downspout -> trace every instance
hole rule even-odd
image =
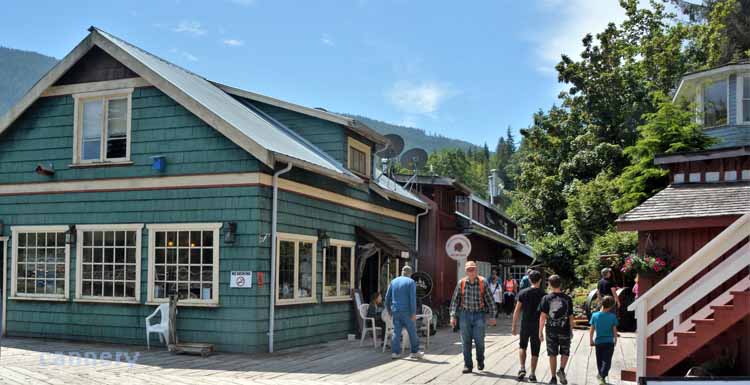
[[[275,172],[272,179],[273,192],[272,199],[271,237],[271,266],[270,289],[269,325],[269,330],[268,334],[269,338],[269,353],[273,353],[274,339],[275,304],[276,272],[276,252],[277,244],[276,240],[277,228],[278,189],[278,177],[282,174],[289,172],[292,168],[292,164],[289,162],[285,168]]]
[[[415,241],[416,239],[415,246],[416,256],[415,261],[415,265],[414,272],[418,271],[419,249],[419,230],[420,228],[419,223],[420,217],[424,216],[424,215],[428,214],[429,210],[429,206],[427,207],[426,207],[424,212],[421,213],[416,215],[415,220],[416,218],[416,232]]]

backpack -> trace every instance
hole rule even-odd
[[[480,292],[480,309],[483,309],[484,305],[484,299],[485,287],[484,283],[485,279],[481,276],[476,276],[479,280]],[[463,277],[461,281],[461,298],[462,304],[465,303],[465,285],[468,279],[467,277]]]
[[[519,285],[519,290],[522,290],[532,286],[530,280],[528,276],[524,276],[521,281]]]

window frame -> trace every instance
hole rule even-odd
[[[726,126],[730,125],[730,92],[729,94],[730,85],[729,76],[726,76],[708,80],[706,80],[697,87],[697,106],[698,110],[697,119],[701,127],[705,129]],[[726,123],[722,124],[707,126],[705,120],[705,101],[704,99],[705,89],[710,86],[719,81],[724,81],[726,84]]]
[[[363,176],[370,179],[372,171],[372,163],[371,148],[364,143],[351,137],[348,137],[347,150],[347,168],[351,171],[358,175]],[[352,169],[352,149],[365,153],[365,159],[366,167],[365,174],[363,174],[359,171]]]
[[[72,94],[74,101],[74,129],[73,152],[73,165],[123,164],[131,162],[132,120],[132,98],[133,88],[124,88],[126,89],[109,90],[103,91]],[[126,152],[125,157],[117,158],[107,158],[106,153],[108,137],[108,105],[110,99],[127,99],[126,118]],[[94,100],[102,100],[103,104],[102,129],[100,143],[100,154],[99,159],[84,160],[82,155],[83,145],[83,110],[85,102]]]
[[[750,82],[750,73],[740,73],[736,75],[736,115],[736,119],[737,125],[750,125],[750,120],[744,120],[744,112],[743,108],[744,106],[743,101],[746,100],[750,101],[750,95],[744,95],[744,82],[746,79]],[[748,111],[748,116],[750,116],[750,111]]]
[[[299,304],[313,304],[318,302],[317,297],[317,246],[318,240],[317,236],[309,236],[305,235],[279,232],[276,238],[276,252],[275,289],[275,305],[281,306]],[[280,245],[282,241],[295,242],[294,283],[294,298],[290,299],[284,299],[280,298],[281,289],[280,291]],[[298,298],[299,264],[299,243],[312,243],[312,292],[310,298]]]
[[[214,241],[213,239],[212,284],[212,296],[211,300],[194,299],[180,299],[177,305],[215,307],[219,305],[219,295],[220,277],[219,270],[221,233],[220,233],[223,223],[173,223],[169,224],[147,224],[146,227],[148,231],[148,251],[147,304],[152,305],[170,302],[168,298],[154,298],[155,276],[155,266],[156,232],[167,232],[172,231],[176,232],[185,231],[213,231]]]
[[[67,301],[69,297],[70,265],[70,245],[65,243],[65,266],[64,289],[64,294],[42,294],[18,293],[17,289],[18,269],[18,241],[20,233],[65,233],[70,227],[63,225],[56,226],[15,226],[11,227],[12,258],[11,285],[11,299],[36,300]]]
[[[351,248],[350,263],[350,291],[354,286],[354,279],[356,242],[339,240],[330,239],[330,247],[337,247],[336,266],[336,291],[337,295],[333,296],[326,295],[327,252],[327,248],[323,248],[322,259],[323,257],[323,277],[322,281],[323,297],[323,302],[347,301],[351,300],[351,295],[339,295],[341,288],[341,248]]]
[[[76,225],[76,281],[75,302],[81,302],[121,303],[140,303],[142,243],[142,234],[143,224],[103,224],[99,225]],[[83,252],[83,233],[89,231],[136,231],[135,258],[136,263],[135,290],[135,298],[123,297],[86,296],[82,295],[82,286],[83,282],[82,278]]]

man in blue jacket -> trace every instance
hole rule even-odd
[[[395,359],[399,357],[401,353],[401,342],[402,328],[406,328],[408,333],[411,346],[411,351],[410,358],[421,358],[424,353],[419,351],[419,341],[416,330],[416,284],[414,280],[410,278],[412,271],[411,266],[405,265],[402,269],[401,276],[396,278],[391,282],[386,294],[386,307],[392,316],[394,329],[393,337],[391,342],[392,354],[392,358]]]

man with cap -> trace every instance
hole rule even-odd
[[[401,276],[392,280],[387,290],[385,299],[386,307],[392,316],[394,330],[391,345],[393,359],[399,358],[401,351],[401,343],[402,329],[406,328],[411,346],[411,351],[410,358],[421,358],[424,353],[419,351],[419,341],[416,330],[416,284],[414,280],[410,278],[412,274],[412,268],[406,264],[402,269]]]
[[[451,326],[455,328],[458,323],[461,331],[463,348],[464,364],[463,373],[469,373],[473,370],[472,351],[472,340],[476,344],[477,366],[479,370],[484,370],[484,341],[486,324],[488,323],[493,327],[496,323],[496,319],[487,316],[495,314],[495,304],[488,288],[488,284],[484,277],[478,276],[477,267],[475,261],[467,261],[465,265],[466,276],[458,282],[453,294],[450,308]]]

